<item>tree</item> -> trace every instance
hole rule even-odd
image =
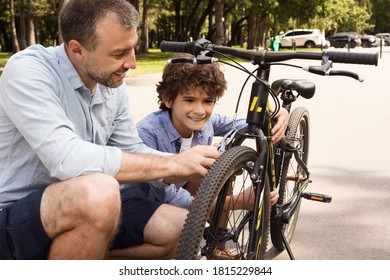
[[[374,0],[370,2],[372,2],[373,6],[372,10],[373,14],[371,22],[375,27],[374,28],[375,33],[384,32],[390,32],[390,1],[386,0]]]
[[[14,0],[10,0],[9,4],[10,6],[10,19],[11,29],[12,47],[12,51],[15,53],[19,51],[20,51],[19,43],[17,37],[18,37],[17,35],[15,19],[15,13],[14,4]]]
[[[58,40],[59,44],[63,43],[63,39],[61,31],[60,22],[59,23],[60,18],[59,15],[61,11],[64,6],[68,1],[69,0],[59,0],[58,17],[57,16],[58,20]]]
[[[377,32],[390,32],[390,0],[384,0],[255,0],[175,0],[171,1],[159,0],[128,0],[140,13],[140,48],[136,51],[147,52],[150,46],[155,47],[163,40],[187,41],[204,37],[217,44],[238,45],[245,46],[252,48],[259,46],[266,46],[267,39],[279,31],[295,28],[316,28],[326,31],[327,35],[338,31]],[[46,45],[55,45],[62,42],[61,35],[59,28],[58,16],[62,7],[68,0],[0,0],[0,46],[3,51],[17,51],[35,43]]]
[[[223,14],[224,16],[224,10],[225,0],[219,0],[216,5],[215,12],[215,30],[216,30],[213,42],[218,45],[222,45],[225,41],[224,19]]]
[[[148,52],[149,44],[149,38],[148,33],[149,35],[148,22],[148,0],[143,0],[142,18],[141,29],[141,43],[140,50],[138,50],[142,53],[146,53]]]

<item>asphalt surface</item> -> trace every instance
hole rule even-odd
[[[330,204],[326,204],[304,200],[301,206],[300,216],[291,246],[296,259],[307,260],[390,260],[390,91],[388,86],[390,65],[390,47],[384,47],[378,67],[347,64],[335,64],[333,69],[351,70],[360,74],[364,79],[364,83],[345,77],[326,77],[314,75],[296,68],[275,66],[271,74],[271,81],[281,78],[299,78],[312,80],[316,85],[316,95],[310,100],[299,99],[294,106],[304,106],[310,111],[311,121],[311,131],[309,165],[313,182],[308,191],[331,195],[333,199]],[[158,109],[155,85],[162,75],[157,74],[127,79],[134,121],[137,121],[150,112]],[[224,72],[229,83],[228,93],[216,104],[215,112],[233,116],[239,91],[246,75],[226,65]],[[267,259],[286,260],[290,257],[285,251],[280,253],[270,246]],[[243,97],[238,115],[244,117],[248,98]],[[288,62],[303,65],[318,65],[319,61],[306,61],[302,62],[294,60]],[[379,52],[379,48],[366,49],[358,48],[351,52]],[[247,68],[254,69],[250,63],[244,63]],[[250,84],[245,91],[249,94]]]

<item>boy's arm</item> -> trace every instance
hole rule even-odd
[[[155,135],[154,131],[147,130],[141,127],[137,126],[139,136],[144,143],[146,145],[151,148],[156,149],[158,149],[158,139],[157,135]]]
[[[214,136],[223,136],[231,130],[233,129],[233,123],[234,123],[234,127],[238,130],[239,130],[246,127],[247,125],[246,120],[244,119],[238,119],[234,122],[233,122],[233,118],[226,116],[214,113],[210,118],[213,126],[214,132]]]

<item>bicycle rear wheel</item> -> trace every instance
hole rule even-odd
[[[255,195],[253,191],[256,190],[258,184],[249,179],[258,155],[256,151],[246,146],[237,146],[226,151],[216,161],[205,176],[190,208],[179,242],[177,253],[177,259],[196,259],[200,258],[213,259],[264,259],[267,245],[270,213],[268,178],[263,189],[258,214],[253,214]],[[250,249],[248,245],[251,234],[250,231],[253,225],[253,234],[256,245]]]
[[[298,155],[306,165],[307,164],[309,152],[309,113],[304,107],[297,107],[291,114],[289,122],[288,129],[286,134],[288,142],[298,149]],[[303,172],[299,166],[291,152],[286,151],[284,155],[283,160],[280,178],[279,191],[279,199],[277,204],[282,205],[291,199],[302,186],[301,181]],[[299,214],[301,201],[299,201],[295,211],[289,220],[287,224],[280,222],[271,223],[271,239],[274,247],[281,251],[285,249],[282,237],[282,233],[290,243],[294,234]]]

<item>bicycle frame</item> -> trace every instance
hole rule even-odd
[[[271,179],[271,190],[275,190],[279,182],[280,168],[275,169],[276,166],[280,167],[284,152],[286,147],[291,146],[287,142],[283,141],[283,145],[277,144],[278,155],[275,155],[273,144],[269,142],[271,125],[271,121],[268,115],[267,109],[268,105],[269,90],[265,86],[256,79],[253,83],[249,101],[246,121],[249,126],[242,132],[236,133],[227,148],[241,145],[247,138],[255,139],[256,145],[256,149],[259,153],[258,159],[255,163],[251,177],[252,182],[257,185],[255,196],[255,206],[254,213],[261,211],[259,203],[262,199],[262,193],[264,189],[265,177],[268,171]],[[301,199],[301,194],[307,186],[309,182],[309,172],[307,167],[299,157],[297,151],[293,151],[293,155],[297,161],[299,166],[305,172],[306,177],[301,184],[302,191],[300,191],[285,204],[273,207],[271,217],[274,217],[274,220],[281,216],[283,223],[288,223],[289,219],[294,212]],[[271,64],[260,64],[257,70],[257,77],[268,84],[271,68]],[[252,226],[249,243],[250,252],[255,254],[256,240],[255,227]],[[291,103],[284,105],[290,112]],[[287,250],[291,251],[286,241]]]
[[[195,55],[195,59],[181,59],[177,62],[185,62],[201,64],[212,63],[217,60],[212,56],[216,54],[229,55],[250,61],[258,67],[251,90],[246,119],[248,126],[240,131],[233,131],[223,137],[219,147],[221,152],[236,146],[244,146],[245,139],[254,139],[257,153],[251,158],[249,176],[255,191],[255,199],[253,212],[248,212],[237,228],[238,232],[234,233],[238,236],[247,222],[252,218],[252,222],[260,223],[261,219],[263,196],[267,194],[263,191],[268,188],[267,179],[271,179],[271,190],[275,190],[280,183],[286,184],[286,180],[295,182],[293,196],[279,204],[274,205],[271,210],[271,223],[275,223],[277,235],[276,239],[281,240],[291,259],[295,259],[284,232],[284,224],[288,224],[290,219],[299,207],[302,198],[326,202],[330,202],[331,198],[324,195],[306,193],[305,190],[310,182],[310,173],[305,163],[298,152],[299,146],[295,147],[284,139],[275,144],[270,141],[271,136],[272,120],[268,113],[267,106],[271,88],[269,82],[271,67],[274,63],[292,59],[298,59],[321,60],[321,66],[302,67],[302,69],[315,74],[347,76],[363,81],[356,73],[342,70],[331,70],[333,62],[346,63],[377,65],[378,55],[357,54],[334,52],[324,52],[320,53],[310,52],[279,53],[264,51],[240,50],[223,46],[217,46],[204,39],[193,42],[171,42],[163,41],[160,46],[162,51],[183,52]],[[314,84],[307,86],[303,80],[289,87],[272,91],[277,94],[282,93],[283,107],[290,113],[292,102],[296,101],[296,96],[290,95],[294,89],[301,97],[310,98],[314,95]],[[257,253],[258,246],[261,242],[262,232],[257,230],[258,226],[250,226],[249,244],[247,259],[252,259]],[[219,194],[218,202],[223,203],[227,193],[231,178],[235,177],[235,174],[222,173],[224,177],[216,177],[226,180]],[[294,157],[299,171],[292,177],[287,179],[286,174],[288,166],[283,160],[290,161],[289,156]],[[214,206],[216,210],[211,221],[219,220],[224,205],[219,204]],[[212,242],[217,242],[214,237],[207,234],[205,250],[209,251],[213,249]],[[210,233],[216,232],[219,226],[210,222]],[[301,119],[298,123],[294,122],[293,136],[295,140],[296,130],[301,124]],[[308,127],[307,117],[303,121],[304,127]],[[234,240],[235,236],[231,235],[225,238]],[[238,165],[239,168],[248,169],[244,166]],[[281,174],[284,179],[280,182]],[[307,114],[300,110],[300,114]],[[193,216],[196,220],[196,211]],[[247,74],[251,74],[245,69]],[[207,195],[208,200],[211,195]]]

